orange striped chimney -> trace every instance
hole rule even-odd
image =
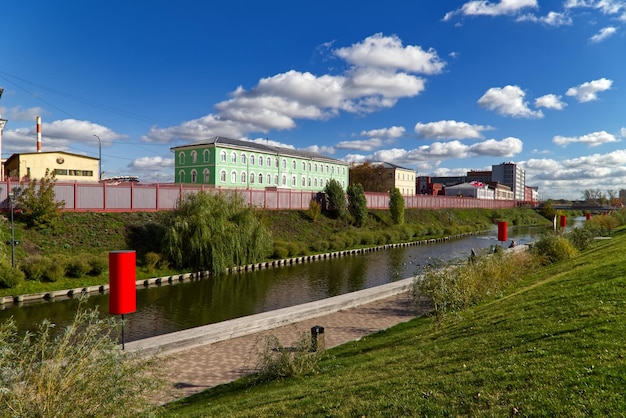
[[[36,127],[37,133],[37,151],[38,153],[41,152],[41,118],[42,117],[38,116],[36,118],[37,129]]]

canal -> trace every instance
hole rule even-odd
[[[497,241],[497,230],[488,233],[437,243],[401,247],[280,267],[206,278],[175,284],[166,284],[137,290],[137,312],[126,315],[125,341],[131,341],[304,303],[373,287],[413,276],[435,259],[442,260],[466,259],[473,247],[476,251],[503,244]],[[20,330],[33,330],[45,317],[60,327],[72,320],[78,302],[76,298],[61,301],[36,303],[21,306],[9,305],[0,310],[0,322],[12,317]],[[502,245],[507,246],[512,238],[520,245],[534,240],[545,229],[535,227],[509,228],[509,241]],[[108,294],[99,294],[88,297],[87,304],[91,307],[96,307],[104,314],[108,315]]]

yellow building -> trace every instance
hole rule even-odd
[[[402,195],[414,195],[416,186],[416,175],[415,170],[409,169],[385,162],[374,162],[373,165],[382,167],[385,174],[383,177],[385,181],[386,190],[390,190],[397,187]]]
[[[65,152],[57,151],[55,152],[43,152],[12,154],[4,163],[4,172],[7,177],[21,181],[25,181],[31,179],[40,179],[44,177],[47,169],[54,173],[57,180],[61,182],[68,181],[91,181],[96,182],[99,180],[98,175],[99,159],[97,158]]]

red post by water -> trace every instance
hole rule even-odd
[[[591,216],[591,213],[586,213],[586,220],[590,220]]]
[[[567,219],[565,215],[561,215],[560,218],[560,227],[561,227],[565,228],[567,224]]]
[[[507,222],[505,221],[499,221],[498,224],[498,241],[502,242],[507,241]]]
[[[136,251],[115,251],[109,252],[109,314],[123,314],[131,313],[136,311]]]

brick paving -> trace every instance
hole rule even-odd
[[[399,294],[355,307],[253,334],[191,348],[164,355],[168,385],[163,394],[159,399],[159,403],[165,403],[188,396],[214,386],[230,382],[249,374],[253,371],[259,352],[264,348],[266,336],[272,336],[278,338],[282,346],[287,347],[293,345],[305,332],[309,336],[313,326],[324,326],[324,342],[327,349],[388,328],[399,323],[407,321],[417,316],[421,310],[415,306],[410,292],[404,292]]]

